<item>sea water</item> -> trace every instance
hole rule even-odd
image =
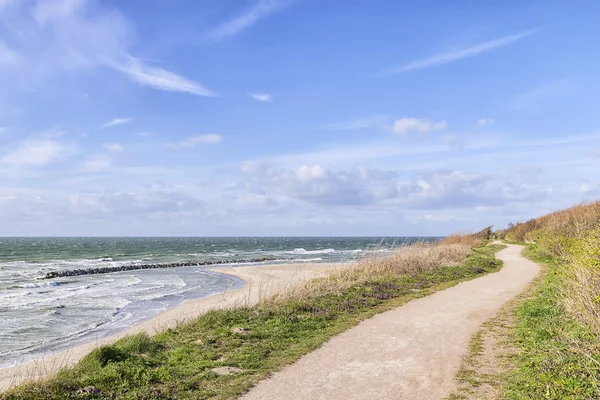
[[[128,271],[94,275],[85,275],[44,280],[40,278],[52,271],[105,267],[115,267],[134,264],[156,264],[229,260],[241,260],[265,257],[274,258],[279,262],[293,263],[354,261],[369,254],[383,254],[397,247],[419,240],[436,240],[431,238],[319,238],[0,238],[0,367],[15,365],[74,344],[97,339],[115,333],[183,302],[230,290],[244,285],[239,279],[208,271],[208,267],[186,267]]]

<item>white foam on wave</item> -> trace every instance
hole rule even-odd
[[[14,285],[9,287],[8,289],[29,289],[45,287],[50,286],[57,287],[55,286],[60,286],[60,282],[50,281],[52,282],[36,283],[27,283],[19,285]]]
[[[336,250],[331,248],[318,250],[307,250],[303,248],[297,248],[292,251],[289,251],[285,253],[288,254],[328,254],[336,252]]]
[[[192,276],[197,269],[183,269],[176,273],[172,271],[154,270],[60,278],[50,281],[38,281],[41,263],[28,263],[29,267],[35,268],[36,273],[30,281],[23,279],[10,283],[25,286],[10,290],[0,290],[0,306],[5,314],[0,320],[0,364],[16,359],[22,359],[23,354],[38,354],[44,348],[81,339],[85,340],[86,335],[104,335],[129,326],[133,320],[140,320],[151,316],[188,298],[197,297],[196,292],[207,295],[213,292],[221,292],[228,287],[220,278],[213,282],[214,278],[189,280],[187,276]],[[90,264],[110,265],[119,262],[109,261],[88,260]],[[27,334],[14,335],[14,327],[27,329]],[[45,262],[42,268],[60,269],[53,263]],[[82,268],[81,262],[71,261],[69,268]],[[61,264],[60,268],[68,268],[66,264]]]

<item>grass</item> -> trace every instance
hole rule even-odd
[[[597,334],[587,326],[583,325],[565,306],[564,298],[569,284],[566,274],[568,261],[555,256],[550,256],[536,245],[529,245],[523,253],[526,257],[545,266],[534,292],[516,308],[515,315],[517,319],[512,338],[519,352],[515,360],[516,368],[506,376],[503,399],[600,399],[600,350]]]
[[[446,400],[493,399],[499,398],[506,379],[506,374],[515,367],[513,360],[516,350],[514,345],[509,338],[511,329],[514,328],[514,321],[513,310],[519,299],[515,299],[501,309],[499,313],[491,319],[485,322],[479,330],[472,336],[466,354],[463,358],[458,372],[455,377],[457,385],[456,389],[448,396]]]
[[[319,347],[324,341],[375,314],[392,309],[410,300],[499,269],[501,263],[493,257],[502,246],[488,246],[475,249],[460,264],[440,267],[423,261],[418,269],[413,262],[410,270],[399,270],[400,260],[419,259],[417,251],[410,250],[403,256],[396,256],[396,264],[389,262],[371,264],[306,284],[303,288],[261,303],[254,307],[212,311],[193,321],[151,337],[142,334],[125,338],[112,345],[99,348],[83,359],[73,368],[60,371],[55,377],[42,381],[26,383],[1,395],[2,400],[25,399],[224,399],[235,398],[272,373],[293,362],[303,355]],[[438,262],[456,259],[461,251],[450,245],[439,250]]]

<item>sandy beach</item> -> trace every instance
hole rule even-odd
[[[46,355],[40,359],[12,367],[0,369],[0,391],[5,390],[26,380],[39,379],[55,373],[62,368],[72,366],[97,347],[111,343],[125,336],[142,332],[152,335],[163,330],[174,327],[181,323],[196,317],[212,309],[224,308],[242,305],[252,305],[256,303],[262,298],[278,293],[293,285],[313,278],[325,276],[332,271],[344,267],[348,264],[334,263],[297,263],[256,266],[211,268],[210,271],[235,276],[246,282],[242,288],[203,298],[186,302],[178,306],[165,311],[120,333],[70,348]]]

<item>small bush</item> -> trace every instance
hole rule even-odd
[[[120,362],[125,360],[130,357],[130,354],[114,346],[104,346],[95,351],[93,355],[97,360],[103,368],[112,362]]]

